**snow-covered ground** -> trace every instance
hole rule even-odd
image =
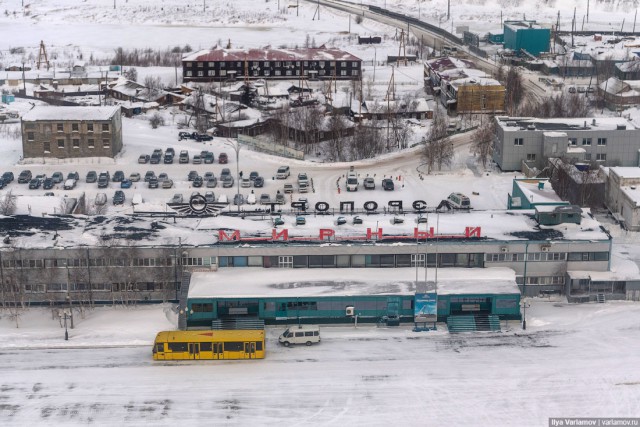
[[[403,425],[546,426],[550,417],[619,417],[640,415],[640,376],[637,364],[640,305],[624,302],[572,305],[559,301],[533,300],[527,312],[527,331],[522,331],[518,322],[502,323],[506,332],[449,335],[443,324],[437,332],[413,333],[408,327],[378,328],[367,326],[322,328],[322,344],[310,347],[283,348],[277,344],[277,336],[284,328],[268,328],[266,360],[247,361],[152,362],[150,346],[157,331],[175,326],[175,317],[168,306],[88,310],[84,319],[77,316],[68,342],[63,340],[64,330],[48,309],[31,309],[19,318],[20,329],[2,312],[0,328],[0,422],[4,425],[173,425],[179,423],[222,425],[343,425],[366,426]]]

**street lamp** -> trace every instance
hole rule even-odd
[[[235,144],[229,140],[226,141],[225,144],[233,149],[236,153],[236,166],[237,172],[236,177],[237,183],[237,193],[236,197],[238,205],[238,212],[240,212],[240,185],[239,158],[239,154],[241,146],[238,140],[236,138]]]
[[[525,257],[524,261],[523,282],[523,300],[522,304],[523,306],[523,319],[522,326],[523,330],[526,330],[526,310],[527,306],[526,301],[526,293],[527,271],[527,266],[528,254],[529,240],[525,244]]]

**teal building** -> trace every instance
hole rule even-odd
[[[537,56],[543,52],[548,52],[550,48],[550,40],[551,34],[549,28],[543,28],[534,21],[505,21],[504,26],[504,48],[512,50],[519,54],[523,50],[532,55]]]

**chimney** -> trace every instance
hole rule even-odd
[[[596,126],[596,121],[595,117],[592,121],[592,125],[595,126]]]

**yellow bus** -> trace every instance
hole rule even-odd
[[[166,331],[158,333],[154,342],[153,355],[153,360],[196,360],[201,359],[212,360],[235,359],[263,359],[265,355],[265,337],[264,330],[194,330],[190,331]]]

